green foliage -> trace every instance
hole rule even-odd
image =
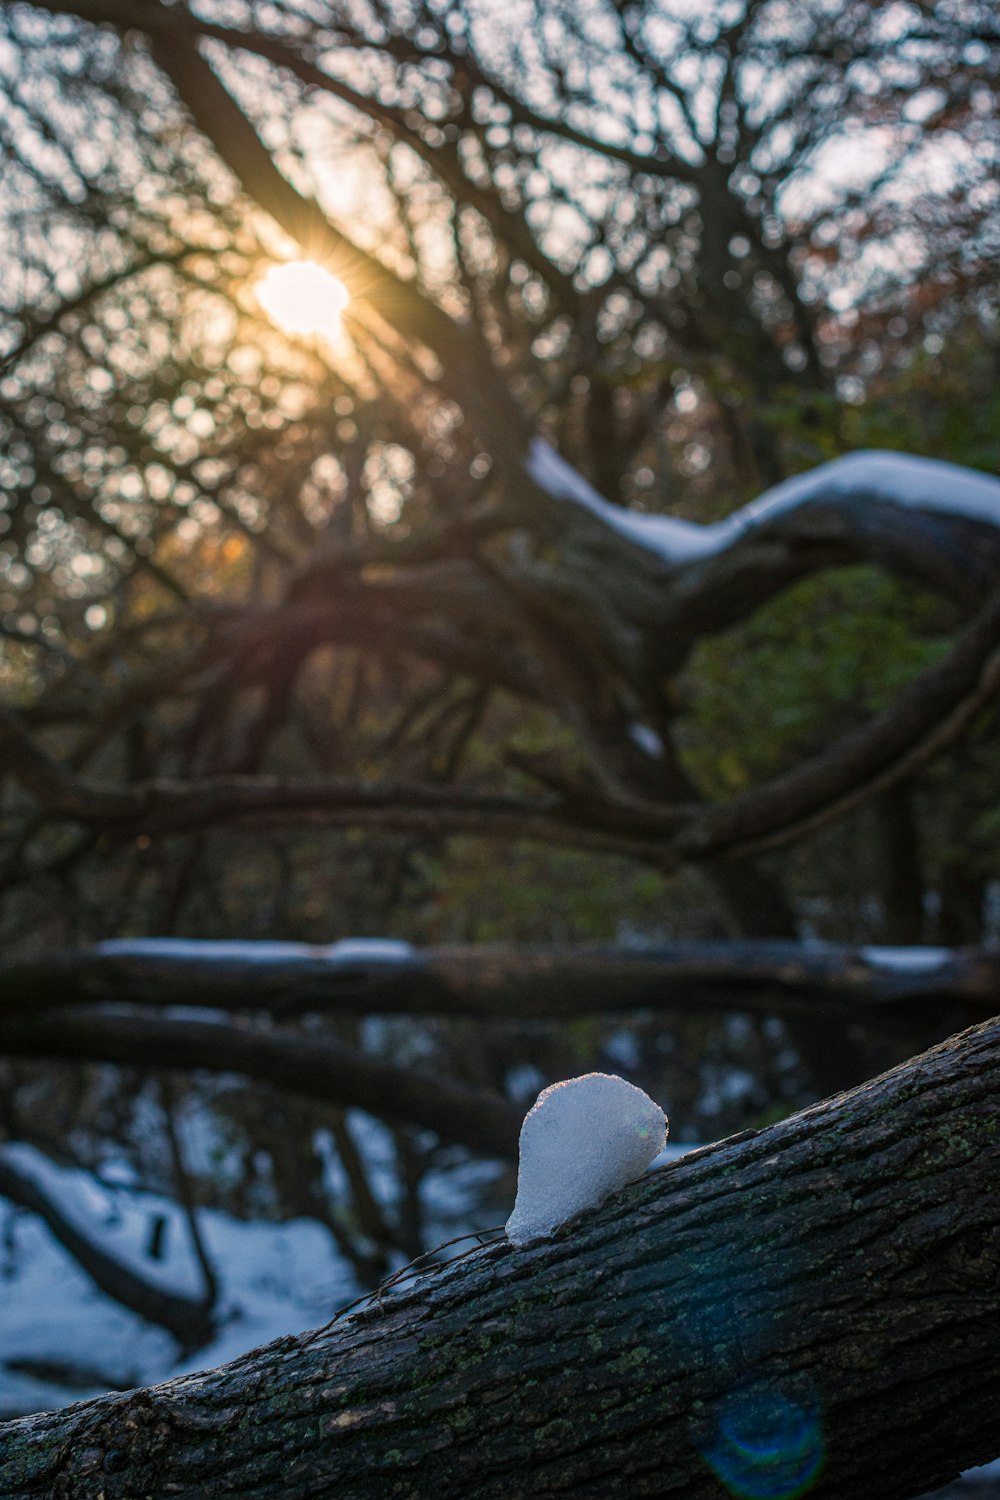
[[[454,842],[445,866],[440,869],[422,924],[430,941],[505,942],[613,941],[623,926],[631,925],[648,930],[660,930],[670,909],[674,886],[657,873],[620,860],[580,854],[573,851],[516,845],[500,850],[485,841],[466,839]]]
[[[844,427],[847,447],[881,447],[944,459],[996,474],[1000,471],[1000,346],[977,324],[965,324],[953,331],[946,342],[932,335],[905,359],[873,382],[865,403],[844,410]]]
[[[761,777],[820,750],[826,743],[888,704],[906,682],[947,650],[949,613],[940,602],[869,567],[856,567],[802,582],[757,612],[744,626],[702,643],[691,661],[685,684],[690,710],[685,724],[684,747],[690,768],[709,794],[722,797],[739,793]]]

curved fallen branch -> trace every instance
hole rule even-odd
[[[14,1422],[0,1429],[0,1494],[7,1500],[233,1495],[292,1500],[323,1493],[354,1500],[441,1495],[626,1497],[674,1494],[713,1500],[722,1492],[809,1494],[820,1500],[903,1500],[997,1454],[996,1386],[1000,1375],[1000,1090],[1000,1022],[993,1020],[878,1079],[771,1128],[710,1147],[648,1177],[552,1241],[521,1251],[497,1245],[313,1334],[283,1339],[220,1370]]]
[[[266,1025],[250,1025],[193,1013],[153,1014],[125,1006],[93,1005],[74,1007],[51,1006],[37,1013],[9,1015],[0,1020],[0,1054],[77,1061],[103,1061],[146,1068],[237,1072],[284,1089],[344,1107],[358,1107],[386,1120],[428,1128],[446,1141],[457,1142],[490,1156],[512,1157],[515,1153],[521,1114],[496,1093],[465,1087],[416,1068],[396,1067],[316,1033]]]

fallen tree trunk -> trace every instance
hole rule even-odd
[[[1000,1020],[981,1025],[850,1094],[839,1096],[766,1130],[733,1138],[651,1175],[552,1241],[519,1252],[502,1243],[311,1335],[281,1340],[219,1370],[0,1427],[0,1495],[5,1500],[131,1496],[362,1497],[689,1497],[814,1495],[846,1500],[902,1500],[1000,1452],[996,1390],[1000,1372]]]
[[[312,1012],[359,1014],[384,1013],[506,1019],[536,1019],[636,1009],[731,1011],[735,1009],[796,1017],[818,1014],[873,1022],[932,1017],[946,1009],[963,1014],[968,1022],[992,1016],[1000,986],[1000,949],[876,948],[766,940],[675,942],[634,949],[599,946],[446,946],[417,949],[398,943],[390,956],[373,944],[340,943],[329,946],[137,938],[0,966],[0,1018],[45,1007],[112,1002],[146,1008],[178,1006],[267,1012],[281,1018]]]

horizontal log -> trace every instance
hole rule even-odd
[[[400,1014],[512,1019],[538,1019],[645,1009],[660,1011],[749,1011],[794,1017],[817,1013],[876,1022],[954,1010],[971,1021],[992,1015],[1000,988],[1000,947],[958,949],[854,947],[765,940],[663,943],[641,949],[588,945],[513,946],[503,945],[416,947],[345,942],[328,946],[138,938],[0,966],[0,1018],[45,1007],[114,1002],[146,1008],[177,1006],[266,1012],[281,1019],[312,1012],[332,1014]]]

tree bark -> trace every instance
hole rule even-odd
[[[863,1050],[835,1011],[824,1007],[805,1017],[793,1013],[786,1018],[786,1030],[815,1096],[822,1097],[860,1082],[873,1070],[865,1064]],[[727,861],[709,862],[704,869],[706,875],[726,901],[744,938],[794,939],[797,931],[794,915],[779,885],[755,862],[746,858]]]
[[[760,1132],[732,1138],[651,1175],[548,1242],[519,1251],[502,1242],[311,1334],[283,1339],[217,1371],[15,1422],[0,1429],[0,1496],[7,1500],[155,1497],[411,1497],[672,1496],[713,1500],[724,1494],[902,1500],[1000,1452],[996,1390],[1000,1372],[1000,1089],[1000,1019],[969,1031],[873,1082]]]

